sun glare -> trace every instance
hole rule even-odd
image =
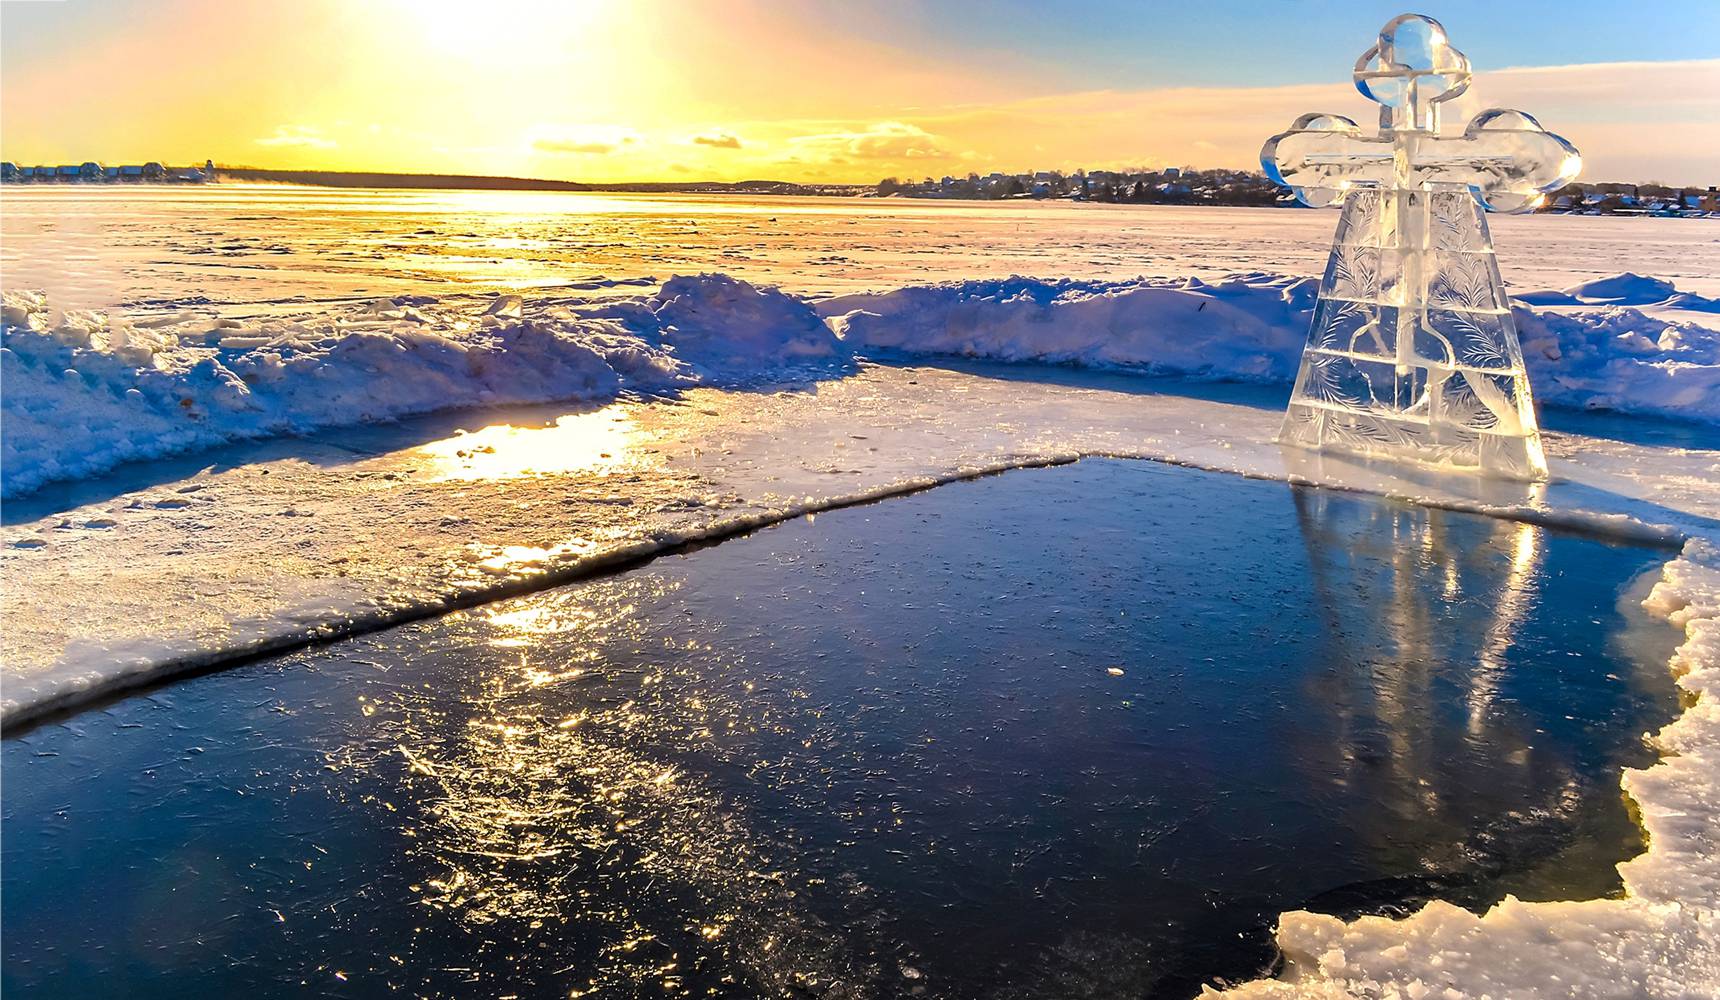
[[[627,404],[614,404],[596,411],[562,416],[548,426],[532,427],[498,424],[421,446],[419,455],[430,461],[433,480],[498,480],[630,467],[641,461],[632,445],[633,425]]]

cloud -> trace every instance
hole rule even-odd
[[[911,115],[906,127],[937,140],[923,145],[992,151],[989,163],[1001,169],[1063,169],[1127,160],[1157,165],[1256,168],[1262,142],[1305,111],[1347,114],[1370,131],[1379,111],[1340,74],[1332,83],[1245,88],[1193,87],[1064,93],[981,105],[952,106]],[[1720,59],[1657,63],[1615,63],[1504,69],[1478,72],[1469,92],[1445,108],[1445,128],[1458,132],[1473,114],[1489,106],[1522,108],[1584,151],[1584,180],[1663,179],[1671,183],[1713,183],[1712,133],[1720,123]],[[874,125],[868,131],[871,146],[914,142],[898,129],[888,141]],[[936,169],[960,166],[958,156],[944,153]],[[1150,138],[1152,156],[1142,141]]]
[[[316,149],[331,149],[337,146],[336,142],[323,136],[319,130],[311,126],[297,125],[278,125],[273,135],[255,139],[255,144],[267,147],[278,147]]]
[[[742,147],[741,139],[733,135],[720,132],[712,135],[697,135],[692,138],[692,143],[716,148],[731,149],[738,149]]]
[[[533,148],[541,152],[560,154],[579,154],[600,155],[609,153],[620,147],[618,143],[588,142],[548,139],[539,139],[534,141]]]
[[[579,126],[575,127],[553,127],[542,130],[531,142],[532,148],[539,152],[557,155],[605,155],[639,142],[639,135],[628,130],[604,127]]]
[[[873,124],[859,130],[835,131],[792,137],[789,142],[821,159],[830,160],[840,157],[862,160],[934,159],[952,155],[939,145],[938,138],[919,126],[897,121],[887,121]]]

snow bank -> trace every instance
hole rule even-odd
[[[0,364],[3,471],[0,496],[18,496],[48,481],[97,475],[119,464],[243,439],[297,433],[452,408],[610,398],[620,391],[756,384],[808,367],[842,370],[852,349],[975,356],[1014,361],[1073,363],[1272,383],[1292,380],[1314,304],[1316,285],[1311,279],[1251,272],[1211,284],[1198,279],[1107,282],[1016,278],[948,283],[812,302],[722,275],[671,278],[656,294],[607,299],[502,297],[487,303],[409,296],[278,319],[237,319],[199,310],[123,317],[85,310],[55,314],[39,293],[5,292]],[[1516,315],[1537,396],[1544,403],[1720,422],[1720,331],[1610,303],[1576,312],[1517,308]],[[1593,300],[1690,299],[1657,279],[1625,275],[1576,287]]]
[[[1516,295],[1518,301],[1531,305],[1552,306],[1573,305],[1662,306],[1704,312],[1720,312],[1720,301],[1693,293],[1681,293],[1669,280],[1628,272],[1580,283],[1562,290],[1537,290]]]
[[[1136,366],[1156,371],[1282,382],[1293,379],[1315,301],[1316,280],[1249,273],[1213,285],[1193,278],[1175,282],[1144,280],[1128,282],[1041,281],[1021,278],[963,282],[906,288],[878,295],[855,295],[832,299],[819,306],[840,336],[857,346],[1024,361]]]
[[[1707,1000],[1720,995],[1720,545],[1694,538],[1669,565],[1644,605],[1685,629],[1686,639],[1671,664],[1691,706],[1652,740],[1664,758],[1649,769],[1626,771],[1622,785],[1637,806],[1650,843],[1646,853],[1619,866],[1627,890],[1625,899],[1528,903],[1510,897],[1481,916],[1438,901],[1401,920],[1373,916],[1351,922],[1301,911],[1283,915],[1277,936],[1289,963],[1280,979],[1250,983],[1222,995],[1247,1000],[1355,997],[1382,998],[1642,998]]]
[[[1156,372],[1267,382],[1292,380],[1311,318],[1316,281],[1251,272],[1210,285],[1197,279],[1108,282],[1009,280],[956,282],[834,298],[818,306],[840,336],[854,347],[1025,361],[1136,367]],[[1661,319],[1624,305],[1609,304],[1579,312],[1553,314],[1518,305],[1514,312],[1536,395],[1543,403],[1720,422],[1720,331],[1686,322]],[[1660,294],[1659,301],[1700,299],[1676,293],[1669,283],[1627,275],[1576,287],[1626,300]]]
[[[624,388],[655,391],[705,384],[730,385],[812,363],[839,366],[848,360],[843,347],[810,307],[799,299],[719,275],[673,278],[655,295],[598,303],[555,300],[528,305],[516,295],[476,304],[417,297],[387,300],[285,319],[238,321],[195,312],[123,319],[87,310],[54,315],[40,294],[5,292],[0,370],[4,496],[16,496],[51,480],[92,476],[121,463],[234,441],[386,419],[450,408],[612,397]]]

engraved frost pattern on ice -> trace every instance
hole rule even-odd
[[[1469,64],[1433,19],[1405,14],[1388,23],[1354,67],[1357,89],[1381,106],[1379,131],[1370,137],[1343,115],[1307,114],[1266,143],[1261,158],[1267,173],[1311,206],[1343,205],[1295,387],[1279,436],[1280,443],[1472,469],[1517,479],[1544,478],[1547,469],[1519,344],[1483,211],[1521,211],[1536,207],[1547,192],[1570,181],[1581,167],[1573,146],[1521,112],[1493,108],[1476,116],[1459,136],[1439,135],[1440,104],[1468,90]]]

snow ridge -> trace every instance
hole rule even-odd
[[[325,307],[291,317],[238,317],[194,309],[119,316],[88,310],[55,313],[40,293],[5,291],[1,313],[0,496],[19,497],[50,481],[96,476],[117,465],[246,439],[293,434],[448,409],[611,398],[624,391],[659,393],[706,385],[734,387],[778,381],[792,373],[851,371],[853,352],[962,355],[1012,361],[1077,364],[1276,384],[1292,380],[1314,306],[1314,279],[1254,272],[1223,279],[1089,281],[1012,278],[927,285],[813,301],[718,274],[671,278],[655,293],[616,299],[500,297],[488,302],[415,296]],[[1720,331],[1616,303],[1573,311],[1566,305],[1514,310],[1536,394],[1542,403],[1720,423]],[[1656,299],[1676,310],[1702,306],[1663,280],[1623,275],[1574,288],[1591,302]]]
[[[650,393],[779,377],[808,365],[843,368],[848,353],[807,304],[771,288],[758,288],[721,275],[671,279],[654,295],[616,301],[549,300],[531,305],[510,294],[483,305],[418,297],[388,299],[287,319],[240,320],[190,311],[127,319],[84,310],[54,316],[42,294],[5,292],[0,356],[4,497],[20,496],[48,481],[96,476],[117,464],[243,440],[377,421],[454,408],[612,398],[624,389]]]
[[[836,298],[818,306],[844,340],[858,348],[1024,361],[1138,368],[1154,372],[1277,383],[1293,379],[1313,312],[1315,280],[1251,272],[1218,282],[1145,280],[1118,282],[1041,281],[1017,278],[1000,281],[963,281]],[[1618,295],[1585,300],[1593,309],[1554,312],[1518,305],[1512,310],[1538,402],[1720,423],[1720,330],[1690,322],[1652,316],[1619,300],[1689,309],[1712,301],[1677,292],[1667,281],[1622,275],[1576,287]],[[1561,306],[1579,301],[1559,292]]]

